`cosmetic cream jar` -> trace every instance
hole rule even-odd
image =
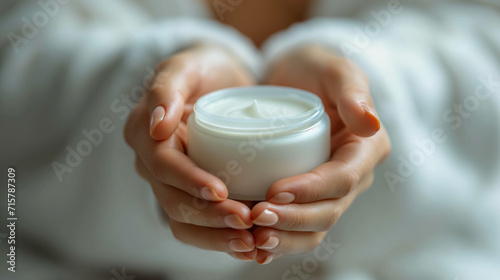
[[[309,92],[293,88],[273,86],[254,86],[248,87],[230,88],[216,91],[199,98],[188,121],[188,155],[197,165],[218,177],[226,184],[231,199],[260,201],[265,199],[268,188],[277,180],[307,172],[330,159],[330,122],[319,97]]]

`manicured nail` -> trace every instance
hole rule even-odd
[[[248,252],[253,250],[253,248],[251,248],[247,245],[240,239],[233,239],[229,241],[229,247],[232,251],[239,252]]]
[[[153,111],[151,115],[150,122],[150,134],[152,135],[153,132],[157,125],[164,119],[165,115],[166,112],[164,107],[160,105],[161,106],[157,106]]]
[[[376,128],[377,132],[380,128],[380,121],[378,116],[376,112],[372,107],[367,104],[363,102],[360,103],[360,105],[368,116],[369,116],[371,121]]]
[[[272,253],[271,255],[267,256],[265,260],[261,263],[259,264],[265,265],[270,263],[271,261],[272,263],[273,257]]]
[[[279,219],[277,214],[276,213],[266,209],[254,220],[252,221],[256,224],[262,226],[269,226],[273,225],[277,223]]]
[[[235,229],[246,229],[252,226],[250,225],[246,225],[240,217],[239,215],[235,214],[231,214],[224,217],[224,223],[228,226]]]
[[[283,193],[279,193],[273,197],[270,201],[270,202],[280,204],[287,204],[293,202],[295,199],[295,195],[291,193],[287,192],[281,192]]]
[[[212,201],[219,201],[223,199],[219,196],[217,194],[212,188],[208,187],[203,187],[201,190],[201,195],[205,200]]]
[[[243,254],[229,253],[228,253],[230,256],[238,260],[241,260],[247,262],[254,260],[248,257]]]
[[[271,250],[276,248],[279,244],[280,241],[278,237],[274,236],[272,236],[267,239],[267,240],[262,246],[258,246],[259,249]]]

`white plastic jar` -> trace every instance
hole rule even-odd
[[[330,159],[330,122],[319,97],[309,92],[293,88],[273,86],[255,86],[251,87],[229,88],[213,92],[202,97],[196,102],[193,112],[188,120],[188,156],[199,166],[220,178],[229,189],[229,198],[243,200],[265,200],[266,192],[272,183],[280,179],[307,172]]]

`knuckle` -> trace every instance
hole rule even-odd
[[[337,79],[341,74],[342,68],[343,67],[339,67],[338,60],[339,59],[332,59],[328,61],[327,62],[324,67],[323,72],[324,78],[332,79],[331,78]]]
[[[367,74],[360,66],[353,62],[349,60],[348,63],[350,71],[351,72],[356,73],[364,82],[369,83],[369,77]]]
[[[354,170],[351,171],[345,174],[345,179],[344,183],[339,189],[339,195],[342,197],[348,195],[354,188],[359,182],[361,178],[361,176],[358,171]]]
[[[170,71],[173,68],[183,67],[185,64],[187,56],[183,53],[179,53],[169,58],[162,61],[157,65],[155,70],[157,74],[162,73],[166,73]]]
[[[154,155],[152,156],[151,156],[148,163],[149,163],[149,169],[154,178],[155,178],[161,182],[165,182],[166,176],[163,169],[163,165],[161,161],[158,156]]]
[[[218,223],[211,217],[207,215],[200,215],[198,219],[199,219],[199,223],[205,227],[214,228],[218,228],[219,223]]]
[[[368,94],[365,89],[360,88],[362,87],[356,86],[347,86],[343,88],[342,87],[341,94],[343,96],[355,96],[364,95],[368,95]]]
[[[124,129],[123,137],[125,141],[126,144],[130,147],[132,147],[132,140],[130,134],[131,136],[130,129],[128,121]]]
[[[308,244],[308,246],[304,249],[303,253],[309,253],[313,252],[315,248],[320,244],[318,243],[317,245],[315,239],[314,241],[311,242],[313,243]]]
[[[251,233],[245,230],[240,230],[229,228],[225,228],[221,231],[220,232],[220,240],[227,242],[231,241],[233,239],[238,238],[242,240],[245,240],[246,234],[251,235],[253,239],[253,237]]]
[[[320,233],[321,232],[327,231],[334,226],[340,217],[342,213],[341,209],[339,209],[339,207],[335,205],[332,205],[331,209],[331,213],[327,219],[325,219],[325,221],[321,227],[319,229]],[[320,243],[321,241],[323,239],[320,239]]]
[[[164,72],[167,72],[170,67],[178,61],[177,56],[173,56],[169,58],[162,61],[157,64],[155,68],[155,72],[157,75]]]
[[[139,158],[137,156],[135,159],[135,167],[137,174],[139,174],[142,178],[146,179],[146,174],[144,174],[144,170],[141,167],[141,163]]]
[[[123,135],[124,139],[128,146],[132,147],[133,149],[133,138],[135,134],[134,131],[136,130],[138,111],[138,107],[136,106],[132,111],[129,116],[125,124],[125,126],[123,130]]]
[[[367,177],[367,182],[368,186],[371,186],[373,184],[375,176],[374,177],[374,172],[370,172]]]
[[[182,197],[182,192],[173,187],[167,187],[164,200],[160,202],[167,216],[171,219],[177,222],[185,224],[200,225],[206,226],[213,223],[212,219],[203,213],[191,202],[186,201]]]
[[[152,83],[149,90],[149,94],[153,96],[162,96],[165,88],[164,80],[166,77],[167,73],[165,72],[161,72],[157,74]]]
[[[170,228],[173,235],[175,239],[183,243],[185,243],[184,239],[184,235],[181,229],[180,224],[181,223],[175,222],[171,222],[170,224]]]
[[[368,173],[370,174],[365,175],[365,178],[363,178],[363,181],[360,185],[360,191],[363,192],[370,188],[374,181],[374,173],[372,172]]]
[[[319,226],[318,231],[320,231],[320,232],[329,230],[336,222],[336,221],[333,217],[329,217],[329,218],[325,220],[323,224]]]
[[[162,202],[163,205],[162,206],[164,210],[168,217],[176,221],[180,221],[179,220],[177,216],[177,209],[176,204],[172,203],[167,200]]]
[[[306,217],[307,215],[306,210],[303,209],[298,211],[288,219],[287,224],[286,222],[287,229],[294,231],[299,231],[304,229],[305,227],[305,222],[307,221]]]
[[[388,136],[386,131],[384,129],[384,139],[382,147],[382,156],[381,161],[382,161],[386,160],[389,156],[391,152],[392,148],[392,145],[389,136]]]
[[[157,74],[165,70],[166,69],[169,62],[169,59],[165,60],[164,60],[158,63],[155,68],[155,74]]]
[[[328,186],[327,180],[323,175],[318,172],[314,171],[310,171],[314,176],[312,183],[314,187],[308,189],[308,195],[310,198],[310,200],[315,201],[320,199],[321,197],[321,192],[324,188]]]
[[[315,249],[316,247],[320,245],[324,238],[326,234],[326,231],[322,232],[320,232],[314,233],[313,240],[311,244],[311,251]]]
[[[370,79],[367,73],[364,71],[360,69],[360,74],[363,79],[366,83],[368,85],[370,85]]]
[[[123,137],[125,141],[128,146],[132,147],[131,130],[131,123],[130,116],[126,123],[123,132]]]
[[[313,252],[316,246],[313,247],[312,245],[308,246],[304,251],[304,253],[309,253]]]
[[[323,69],[324,73],[328,75],[338,78],[347,74],[350,74],[354,72],[359,70],[359,68],[354,62],[349,59],[343,57],[337,56],[330,56],[327,60]]]
[[[163,89],[165,86],[165,82],[171,74],[172,70],[179,67],[182,67],[183,59],[177,56],[174,56],[157,64],[155,71],[155,76],[151,83],[149,88],[149,92],[154,95],[161,94]]]
[[[291,242],[288,240],[283,240],[281,237],[277,247],[271,250],[268,251],[273,252],[275,253],[278,252],[285,252],[292,251],[294,246],[293,242]]]

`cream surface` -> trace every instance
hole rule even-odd
[[[205,107],[206,112],[219,116],[244,119],[268,119],[280,117],[288,117],[298,115],[312,109],[311,105],[303,101],[287,97],[280,98],[274,97],[264,97],[242,96],[238,96],[221,99],[214,102]]]

